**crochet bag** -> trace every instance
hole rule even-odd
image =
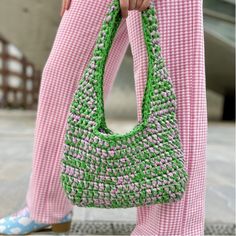
[[[103,97],[103,76],[107,57],[117,30],[122,19],[120,9],[119,0],[114,0],[109,5],[108,11],[101,27],[91,59],[83,74],[70,106],[70,111],[68,115],[64,146],[64,153],[61,163],[61,182],[66,195],[72,204],[81,207],[116,208],[125,208],[156,204],[173,202],[181,199],[185,190],[188,179],[188,174],[184,167],[184,157],[180,139],[176,115],[176,96],[171,82],[168,77],[168,72],[160,52],[159,36],[155,9],[153,5],[141,13],[144,37],[148,55],[148,76],[142,104],[142,120],[131,131],[124,134],[115,133],[107,127],[105,119]]]

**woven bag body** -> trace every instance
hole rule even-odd
[[[119,0],[112,0],[98,36],[91,60],[85,70],[78,87],[73,97],[67,122],[63,157],[61,161],[61,182],[66,195],[73,205],[84,207],[113,208],[124,208],[173,202],[181,199],[185,190],[188,179],[188,174],[184,167],[184,157],[182,149],[176,116],[176,98],[172,84],[168,77],[168,72],[160,50],[158,26],[155,9],[153,4],[146,10],[141,13],[144,37],[148,55],[148,73],[142,106],[142,119],[131,131],[124,134],[115,133],[106,126],[103,98],[103,75],[108,54],[121,20]]]

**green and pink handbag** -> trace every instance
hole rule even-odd
[[[72,204],[81,207],[114,208],[126,208],[174,202],[180,200],[185,192],[188,176],[184,166],[184,155],[181,143],[176,115],[176,98],[172,83],[168,77],[168,72],[160,49],[158,26],[155,8],[153,4],[146,10],[141,13],[144,37],[148,55],[148,73],[142,106],[142,119],[131,131],[124,134],[115,133],[106,126],[103,97],[103,78],[106,61],[114,38],[122,18],[120,9],[119,0],[113,0],[102,24],[91,59],[83,74],[70,106],[65,137],[63,157],[61,161],[61,182],[66,195]]]

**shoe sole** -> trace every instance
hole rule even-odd
[[[57,233],[61,233],[70,231],[71,225],[71,221],[69,222],[54,224],[52,224],[52,228],[51,228],[53,232]]]
[[[50,231],[50,232],[57,233],[65,233],[69,231],[70,231],[71,226],[72,222],[70,221],[71,222],[59,223],[55,224],[51,224],[51,228],[50,226],[46,228],[41,229],[30,232],[24,235],[31,235],[33,233],[41,233],[45,232],[46,233]]]

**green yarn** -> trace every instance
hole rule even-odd
[[[86,68],[71,102],[65,137],[63,157],[61,161],[61,182],[66,195],[72,204],[83,207],[116,208],[124,208],[173,202],[181,199],[185,190],[188,179],[188,175],[184,167],[184,158],[176,116],[176,98],[171,80],[169,80],[168,73],[159,43],[158,24],[155,9],[153,5],[141,13],[144,38],[148,57],[148,64],[147,79],[142,104],[142,119],[131,131],[124,134],[115,133],[107,127],[104,110],[103,91],[103,77],[108,56],[118,28],[122,19],[120,9],[119,0],[113,0],[109,7],[98,36],[91,60]]]

